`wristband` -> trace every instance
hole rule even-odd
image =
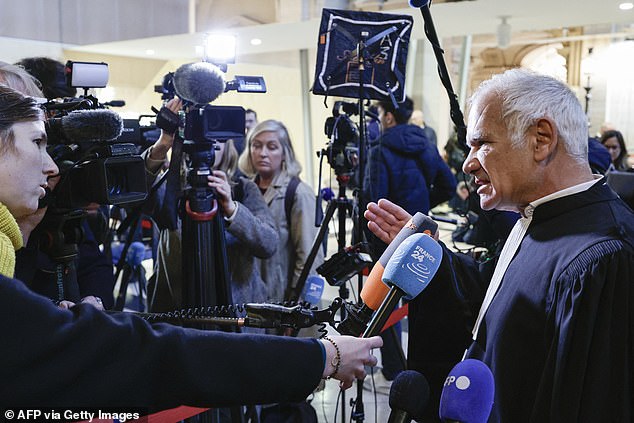
[[[338,346],[334,341],[333,339],[327,336],[322,336],[324,337],[320,338],[330,342],[334,347],[336,352],[335,357],[332,358],[330,363],[334,368],[334,369],[333,373],[325,378],[327,380],[332,378],[336,375],[339,370],[341,362],[341,357],[340,350]]]

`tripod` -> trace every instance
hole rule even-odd
[[[51,209],[47,211],[41,225],[45,229],[39,238],[43,244],[42,250],[56,263],[55,272],[58,301],[68,300],[78,304],[81,298],[77,279],[75,260],[79,254],[78,244],[83,240],[83,231],[80,225],[86,213],[82,209],[78,209],[66,212]]]
[[[189,154],[191,164],[187,172],[187,180],[190,186],[185,192],[180,202],[180,213],[182,225],[182,303],[183,307],[202,307],[233,304],[232,299],[222,212],[218,211],[218,203],[212,190],[208,185],[207,177],[211,174],[214,161],[215,142],[184,141],[182,150]],[[198,422],[220,422],[220,409],[215,409],[189,420]],[[245,420],[240,407],[232,407],[230,410],[232,423],[241,423]],[[205,329],[218,329],[218,327],[203,324],[198,327]]]

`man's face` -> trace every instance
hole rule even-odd
[[[500,100],[494,95],[489,93],[478,99],[473,105],[470,111],[467,132],[467,143],[471,149],[463,165],[463,171],[474,176],[481,207],[485,210],[497,209],[517,211],[524,208],[533,199],[527,196],[531,181],[533,157],[528,147],[512,148],[510,136],[501,117]]]
[[[385,111],[380,105],[377,107],[378,111],[378,115],[382,130],[385,131],[385,130],[390,128],[395,125],[395,120],[393,114]]]
[[[257,125],[257,121],[256,116],[254,113],[246,113],[245,116],[245,129],[247,134],[253,127]]]
[[[58,169],[46,150],[46,133],[43,121],[33,121],[15,123],[12,128],[14,136],[14,148],[7,148],[0,156],[0,200],[9,210],[15,218],[23,217],[35,212],[38,207],[38,200],[44,196],[48,176],[58,173]]]

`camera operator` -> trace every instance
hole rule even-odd
[[[134,406],[163,409],[183,404],[198,406],[221,406],[304,399],[324,377],[331,376],[341,381],[342,388],[349,388],[355,379],[365,377],[364,364],[377,364],[370,350],[381,345],[380,338],[361,339],[349,337],[336,337],[320,340],[207,332],[161,324],[152,325],[130,314],[108,315],[92,307],[80,304],[69,310],[60,310],[47,299],[29,291],[20,281],[12,279],[16,250],[22,247],[29,234],[21,232],[16,220],[37,212],[39,199],[44,196],[47,178],[57,173],[57,167],[46,151],[46,136],[43,113],[33,99],[0,84],[0,299],[3,317],[0,321],[0,330],[5,340],[0,348],[3,359],[0,365],[0,395],[5,406]]]
[[[237,167],[238,155],[232,141],[216,142],[213,167],[212,175],[208,176],[208,186],[214,190],[224,217],[227,255],[232,298],[234,303],[261,302],[269,300],[265,283],[260,273],[256,258],[265,259],[269,258],[274,254],[279,243],[274,221],[258,188],[254,183],[246,178],[235,175]],[[180,295],[182,274],[181,226],[179,221],[177,230],[164,229],[161,233],[154,285],[148,289],[155,294],[150,302],[153,311],[166,311],[182,307]],[[174,135],[163,131],[160,138],[146,153],[146,168],[151,173],[157,172],[161,168],[174,141]],[[173,114],[182,108],[182,102],[176,97],[167,102],[166,106]],[[159,190],[157,201],[160,206],[171,200],[166,198],[168,188],[165,183]],[[181,194],[185,182],[182,177],[177,194]],[[161,221],[160,210],[152,214]],[[184,163],[181,167],[181,176],[186,172]]]
[[[56,283],[55,270],[56,263],[39,247],[40,241],[48,239],[47,228],[40,224],[48,207],[42,207],[34,215],[23,218],[20,226],[29,226],[28,232],[34,232],[26,246],[18,252],[16,262],[16,277],[25,282],[30,289],[59,302],[60,307],[68,308],[78,301],[89,303],[101,309],[112,307],[114,281],[112,265],[101,251],[88,219],[98,220],[98,209],[87,210],[88,218],[82,219],[81,226],[84,236],[78,247],[78,257],[76,262],[77,274],[77,286],[67,290],[80,293],[78,298],[68,298],[69,292],[60,292]],[[40,98],[46,94],[48,99],[75,94],[75,89],[66,87],[64,80],[64,65],[50,58],[39,57],[20,60],[19,65],[4,64],[0,66],[0,81],[24,94]],[[49,179],[48,189],[53,190],[59,181],[58,177]],[[42,87],[42,92],[37,85]]]

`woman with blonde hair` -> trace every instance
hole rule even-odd
[[[295,287],[318,230],[315,226],[315,196],[310,186],[298,178],[302,168],[296,158],[287,129],[282,122],[275,120],[266,120],[258,124],[249,132],[246,147],[238,162],[240,170],[254,181],[261,191],[277,225],[280,243],[275,255],[261,264],[262,274],[267,284],[270,300],[286,300],[289,294]],[[312,273],[323,261],[323,253],[320,248],[318,254],[311,268]]]

